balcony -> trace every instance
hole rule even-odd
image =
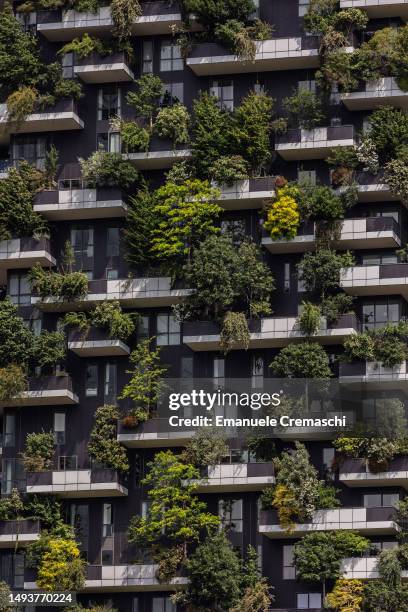
[[[187,578],[180,576],[174,578],[168,582],[159,582],[156,576],[159,566],[155,564],[134,564],[130,565],[113,565],[109,566],[91,565],[87,566],[87,575],[84,590],[90,592],[109,591],[172,591],[179,587],[187,584]]]
[[[16,123],[9,120],[6,104],[0,104],[0,122],[1,132],[0,143],[8,143],[10,134],[20,134],[56,131],[67,131],[83,129],[84,123],[78,116],[76,102],[72,99],[61,99],[53,106],[28,115],[22,123],[18,125]]]
[[[124,51],[101,57],[98,53],[93,53],[83,59],[75,58],[74,74],[86,83],[96,84],[132,81],[135,77],[129,66],[129,61]]]
[[[290,129],[284,134],[276,138],[275,149],[283,159],[288,161],[295,160],[321,159],[326,158],[332,148],[337,147],[348,147],[356,145],[355,128],[351,125],[340,125],[327,127],[315,128],[311,130],[299,129]]]
[[[288,533],[279,525],[275,511],[263,511],[260,513],[259,526],[259,532],[267,537],[275,539],[300,537],[310,532],[319,531],[341,530],[345,529],[358,531],[363,535],[373,535],[396,534],[398,529],[394,521],[395,507],[373,507],[369,508],[359,507],[357,508],[345,508],[321,510],[315,512],[312,519],[304,523],[296,524],[292,532]]]
[[[370,18],[375,18],[400,17],[405,20],[408,19],[408,0],[340,0],[340,8],[343,9],[354,8],[364,10]]]
[[[305,337],[300,330],[296,317],[268,317],[270,318],[254,319],[248,322],[250,336],[249,349],[282,347],[294,341],[303,341]],[[221,349],[220,327],[217,323],[210,321],[186,321],[183,325],[183,343],[195,351],[209,351]],[[314,337],[320,344],[341,344],[345,338],[356,333],[358,329],[358,323],[355,314],[347,314],[340,317],[336,323],[328,325],[324,319],[320,328]],[[233,350],[242,350],[245,346],[238,344],[232,347]]]
[[[340,570],[342,578],[364,580],[376,579],[380,578],[379,572],[377,567],[378,561],[378,557],[351,557],[343,559]],[[401,578],[404,580],[408,579],[408,571],[404,569],[401,573]]]
[[[317,37],[285,37],[256,42],[256,52],[254,60],[238,57],[221,45],[214,43],[205,43],[197,45],[193,50],[186,62],[196,75],[205,76],[286,70],[294,70],[312,68],[317,68],[319,64],[319,42]]]
[[[396,263],[398,264],[365,265],[355,266],[351,268],[343,269],[341,275],[341,286],[345,292],[355,296],[370,295],[401,295],[408,300],[408,264],[404,263]]]
[[[37,15],[37,31],[42,33],[49,41],[68,41],[87,33],[93,36],[110,35],[114,25],[112,20],[110,6],[99,7],[96,13],[83,13],[73,10],[64,10],[40,11]],[[182,16],[178,4],[160,1],[141,2],[142,15],[135,20],[132,27],[132,33],[139,36],[148,36],[161,34],[170,35],[173,27],[182,25]]]
[[[84,498],[109,497],[122,497],[127,495],[128,491],[117,471],[109,469],[72,469],[67,470],[35,472],[28,472],[26,479],[26,494],[35,494],[58,495],[64,498]]]
[[[365,82],[362,89],[358,91],[341,94],[341,100],[350,111],[371,110],[384,105],[392,105],[404,109],[408,108],[408,93],[401,90],[398,86],[394,78],[390,77],[385,77],[373,82]],[[406,4],[407,11],[408,16],[408,4]]]
[[[377,472],[370,472],[367,460],[349,458],[345,460],[340,464],[339,477],[339,481],[350,487],[361,487],[396,486],[408,489],[408,456],[397,456],[390,462],[385,471]]]
[[[391,368],[384,367],[380,362],[352,362],[350,363],[340,363],[339,372],[339,382],[344,385],[359,387],[362,385],[369,385],[371,390],[398,389],[407,391],[407,383],[408,379],[406,362]]]
[[[173,164],[191,158],[191,150],[185,145],[178,145],[174,146],[170,140],[153,136],[150,141],[149,147],[149,151],[145,152],[133,152],[123,153],[123,158],[131,162],[138,170],[148,170],[165,169],[170,168]]]
[[[194,435],[195,431],[194,427],[188,427],[184,426],[182,430],[170,427],[168,419],[164,418],[153,418],[134,428],[126,428],[119,420],[117,440],[125,446],[129,448],[162,448],[182,446],[186,445]]]
[[[367,172],[358,172],[356,176],[358,195],[358,200],[361,202],[373,202],[398,201],[398,197],[394,196],[391,192],[389,187],[385,182],[383,178],[383,172],[381,169],[375,176]],[[347,189],[347,187],[341,187],[335,190],[339,195]]]
[[[401,246],[400,232],[400,228],[395,219],[388,217],[370,217],[366,218],[345,219],[342,223],[339,240],[335,240],[335,247],[340,250],[348,250],[378,248],[397,248]],[[308,223],[300,227],[298,235],[291,240],[285,239],[274,240],[268,236],[262,238],[262,245],[272,253],[282,254],[283,253],[299,253],[315,249],[315,227],[313,223]]]
[[[41,238],[37,240],[34,238],[18,238],[15,239],[0,241],[0,269],[10,269],[31,268],[34,264],[38,263],[43,266],[52,266],[56,264],[55,258],[51,256],[49,239]]]
[[[68,374],[61,375],[47,376],[36,378],[31,378],[29,381],[28,390],[14,398],[0,403],[0,407],[17,407],[40,406],[47,406],[68,405],[77,404],[79,400],[77,396],[72,389],[72,379]]]
[[[232,186],[213,185],[221,191],[220,197],[216,202],[225,210],[239,210],[256,209],[261,208],[265,200],[275,197],[275,182],[273,177],[260,177],[258,178],[252,178],[245,180],[236,181]]]
[[[88,188],[84,185],[82,188],[74,189],[70,189],[48,190],[40,192],[35,198],[34,207],[34,211],[40,213],[47,219],[55,221],[105,218],[118,217],[124,217],[127,212],[127,207],[123,199],[123,195],[121,190],[117,188]]]
[[[35,541],[39,538],[40,528],[39,520],[21,519],[23,520],[6,520],[0,521],[0,548],[13,548],[20,544],[26,544]]]
[[[89,280],[88,285],[88,294],[82,298],[74,301],[66,301],[54,296],[45,298],[31,297],[31,303],[46,312],[65,312],[90,308],[99,303],[106,300],[118,300],[123,308],[143,308],[169,306],[177,303],[190,293],[190,289],[178,288],[171,288],[171,277],[157,277],[153,278],[145,278],[113,280]]]
[[[68,349],[80,357],[92,357],[121,356],[125,356],[130,354],[130,347],[119,339],[110,338],[107,331],[99,328],[91,327],[89,331],[86,335],[81,331],[77,329],[71,330],[68,334]]]
[[[275,483],[274,470],[274,465],[270,462],[268,463],[243,463],[221,464],[210,467],[207,467],[203,476],[203,480],[198,481],[198,487],[196,491],[200,493],[221,492],[234,492],[257,491]]]

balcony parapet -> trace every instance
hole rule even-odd
[[[130,355],[130,348],[126,343],[116,338],[111,338],[106,330],[98,328],[91,327],[86,335],[79,329],[73,329],[68,332],[68,349],[74,353],[81,357],[120,356]]]
[[[315,512],[312,519],[303,523],[296,524],[290,533],[286,532],[280,525],[277,519],[277,515],[275,511],[265,511],[261,512],[259,522],[259,532],[264,535],[271,538],[296,538],[315,531],[348,530],[355,530],[365,535],[370,535],[395,534],[399,530],[394,520],[395,516],[395,507],[355,507],[353,508],[344,508],[321,510]]]
[[[406,21],[408,18],[408,0],[340,0],[340,8],[345,9],[352,8],[364,10],[370,18],[400,17]]]
[[[366,265],[360,265],[341,270],[341,286],[345,292],[354,295],[401,295],[408,300],[408,263],[398,263],[396,264]]]
[[[213,184],[220,190],[220,197],[217,202],[224,210],[236,210],[257,209],[262,207],[264,200],[270,199],[275,196],[275,181],[274,177],[259,177],[255,178],[251,178],[234,182],[231,186]]]
[[[398,456],[391,460],[385,470],[374,472],[370,471],[367,459],[352,458],[348,458],[341,462],[339,473],[339,480],[348,487],[389,486],[399,486],[408,489],[408,456]]]
[[[341,94],[341,99],[346,107],[350,110],[371,110],[384,105],[390,105],[405,109],[408,108],[408,93],[400,89],[393,77],[384,77],[376,81],[372,81],[364,82],[362,86],[359,90]],[[408,14],[408,3],[407,6],[407,16]]]
[[[14,398],[0,403],[0,407],[17,407],[40,406],[46,406],[69,405],[78,403],[78,396],[73,392],[72,379],[68,374],[47,376],[29,379],[28,389]]]
[[[129,448],[163,448],[181,446],[185,446],[191,439],[194,436],[196,428],[183,426],[183,430],[171,427],[167,418],[153,418],[134,428],[125,427],[121,421],[119,421],[117,439],[125,446]]]
[[[203,480],[197,481],[198,486],[197,491],[202,493],[227,491],[231,492],[250,491],[262,490],[266,486],[275,484],[274,467],[270,461],[264,463],[241,463],[221,464],[209,467],[203,470]]]
[[[75,57],[74,74],[84,82],[94,84],[132,81],[134,77],[133,71],[131,70],[129,61],[125,52],[121,51],[106,56],[102,56],[96,53],[93,53],[84,58]]]
[[[356,140],[355,129],[353,125],[339,125],[341,126],[320,127],[309,130],[301,129],[290,129],[283,135],[276,138],[275,149],[284,160],[296,160],[317,159],[326,158],[331,149],[335,147],[345,147],[356,146]]]
[[[56,262],[55,258],[51,255],[50,244],[49,240],[45,238],[38,239],[26,237],[0,241],[0,269],[12,269],[29,268],[38,263],[43,266],[54,266]]]
[[[20,544],[25,544],[33,542],[39,538],[40,530],[40,524],[38,520],[24,519],[19,520],[6,520],[0,521],[0,548],[12,548]]]
[[[138,170],[150,170],[170,168],[173,164],[191,158],[191,150],[187,144],[179,144],[175,145],[168,139],[153,136],[150,141],[148,151],[136,152],[128,152],[122,154],[123,159],[130,161]]]
[[[310,68],[317,68],[319,64],[319,38],[312,37],[286,37],[271,39],[263,41],[256,41],[256,51],[254,60],[238,57],[218,43],[203,43],[196,46],[192,51],[186,63],[197,76],[246,73],[268,71],[291,70]]]
[[[117,471],[109,469],[78,469],[74,470],[64,470],[37,472],[28,472],[26,479],[26,492],[33,494],[55,494],[65,498],[84,497],[117,497],[126,496],[128,492],[123,480]]]
[[[40,213],[46,218],[50,220],[56,221],[99,218],[122,217],[126,215],[127,209],[121,189],[112,187],[100,188],[87,187],[85,184],[83,188],[50,190],[46,190],[41,192],[36,195],[34,203],[34,211]]]

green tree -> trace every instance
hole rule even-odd
[[[5,5],[0,12],[0,96],[3,101],[14,91],[19,87],[26,86],[35,85],[43,69],[39,55],[36,39],[31,33],[25,32],[20,23],[14,16],[11,5]]]
[[[408,145],[408,117],[404,111],[390,106],[382,106],[374,111],[370,116],[369,130],[367,135],[373,142],[382,162],[387,161],[398,156],[397,154],[402,145]]]
[[[117,406],[109,405],[104,405],[97,409],[94,416],[95,422],[90,434],[88,446],[88,451],[91,458],[98,463],[106,466],[111,469],[124,473],[129,472],[129,463],[126,450],[118,440],[116,436],[117,430],[117,421],[119,417],[119,410]]]
[[[220,157],[232,154],[231,147],[230,133],[232,124],[231,114],[221,108],[216,97],[204,92],[194,101],[193,108],[194,113],[192,147],[192,153],[193,163],[199,178],[204,179],[208,179],[212,178],[211,169]]]
[[[29,359],[32,353],[34,340],[32,333],[25,324],[23,320],[18,314],[17,308],[8,298],[0,302],[0,367],[4,367],[12,363],[25,365]]]
[[[262,261],[260,250],[255,244],[245,241],[237,248],[233,243],[231,237],[227,235],[220,235],[207,237],[194,251],[191,262],[186,266],[185,271],[186,282],[194,291],[186,301],[187,307],[190,311],[199,313],[205,317],[210,316],[220,320],[226,311],[244,306],[247,316],[255,316],[270,313],[270,297],[274,287],[274,279],[269,269]]]
[[[294,551],[294,564],[296,568],[297,576],[302,580],[313,582],[320,582],[322,585],[324,599],[326,592],[326,584],[328,580],[336,580],[341,577],[341,562],[344,557],[358,556],[367,551],[371,545],[369,540],[352,531],[330,531],[326,532],[307,533],[300,541],[295,544]]]
[[[129,92],[126,99],[129,105],[132,106],[135,111],[137,117],[145,120],[151,129],[153,128],[153,122],[154,116],[158,108],[161,97],[163,93],[163,82],[158,76],[151,74],[144,74],[136,82],[138,89],[136,92]]]
[[[297,128],[301,128],[309,130],[317,126],[321,125],[325,118],[325,114],[323,111],[321,99],[313,92],[305,89],[296,89],[290,98],[288,97],[283,100],[283,106],[286,112],[289,116],[289,120],[293,127]]]
[[[64,334],[61,332],[54,331],[52,332],[44,330],[39,335],[34,337],[32,366],[38,366],[42,368],[46,371],[50,371],[59,365],[63,364],[66,358],[66,344]]]
[[[217,25],[231,20],[235,20],[245,22],[255,10],[255,5],[253,0],[223,0],[219,1],[211,0],[184,0],[184,9],[189,13],[195,14],[201,23],[209,29],[213,29]]]
[[[368,580],[364,587],[363,612],[394,612],[398,611],[405,612],[408,608],[408,585],[401,584],[396,587],[389,587],[386,582],[381,580]]]
[[[188,443],[183,454],[183,460],[187,463],[191,464],[198,468],[220,464],[222,459],[229,453],[229,448],[226,442],[226,437],[217,430],[220,428],[210,428],[206,427],[197,431]]]
[[[323,347],[317,343],[305,342],[300,344],[291,344],[283,348],[270,364],[270,366],[274,374],[283,378],[329,378],[333,375],[329,365],[329,358]]]
[[[194,494],[198,486],[197,482],[200,477],[200,471],[190,464],[185,463],[177,456],[168,450],[158,452],[147,467],[147,475],[141,483],[149,487],[148,495],[151,502],[146,517],[136,516],[132,518],[128,532],[129,541],[134,542],[143,547],[154,549],[163,545],[178,546],[182,547],[185,559],[187,555],[187,545],[199,541],[200,535],[203,531],[211,532],[219,525],[219,518],[206,511],[206,504],[198,499]]]
[[[39,186],[39,177],[38,172],[25,162],[22,162],[18,170],[14,168],[10,168],[7,178],[0,181],[0,239],[6,239],[18,237],[30,237],[34,234],[45,234],[47,229],[47,224],[38,213],[34,212],[33,207],[34,196]]]
[[[163,387],[163,383],[162,379],[167,370],[167,366],[160,363],[160,348],[150,349],[154,338],[149,338],[139,343],[135,350],[131,353],[129,360],[134,369],[126,371],[131,375],[130,380],[124,387],[117,399],[129,399],[133,402],[133,407],[129,413],[135,416],[141,421],[147,420],[151,410],[156,403],[159,397]]]
[[[271,159],[271,146],[270,141],[273,100],[268,94],[262,93],[257,93],[253,91],[248,94],[234,112],[232,133],[231,134],[231,144],[235,149],[234,153],[242,156],[249,164],[253,173],[260,174],[262,169],[266,169]]]
[[[148,189],[141,189],[133,196],[129,197],[129,208],[126,227],[124,233],[126,248],[125,256],[128,262],[138,270],[144,269],[151,266],[152,258],[150,250],[153,231],[157,224],[157,217],[154,211],[154,195],[149,192]]]
[[[55,448],[54,436],[53,432],[46,432],[42,431],[37,433],[32,432],[27,435],[24,451],[22,454],[22,459],[24,466],[27,471],[46,471],[51,469],[53,465],[54,452]]]
[[[189,582],[186,593],[187,602],[204,612],[216,612],[227,611],[238,603],[241,593],[241,566],[240,559],[223,532],[209,538],[195,550],[187,564]]]
[[[197,180],[187,180],[182,186],[168,183],[156,191],[153,212],[157,218],[158,222],[152,233],[151,253],[160,260],[167,261],[177,267],[185,258],[190,258],[192,248],[210,234],[214,234],[219,232],[216,222],[221,213],[222,209],[215,201],[218,195],[218,191],[210,186],[208,182]]]
[[[339,612],[360,612],[363,600],[364,588],[364,584],[361,580],[353,579],[338,579],[335,584],[332,592],[329,593],[326,598],[326,606]]]
[[[297,267],[300,280],[304,282],[307,292],[316,292],[322,299],[329,293],[338,290],[340,283],[340,274],[342,269],[350,267],[354,265],[354,259],[349,252],[339,254],[329,249],[322,249],[315,252],[309,252],[304,255]]]

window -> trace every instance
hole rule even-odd
[[[298,81],[298,91],[308,91],[312,93],[316,93],[316,81],[314,80],[302,80]]]
[[[70,523],[74,530],[81,552],[86,553],[88,549],[89,525],[89,508],[88,504],[80,503],[72,503],[70,506]]]
[[[138,598],[133,598],[132,603],[132,612],[140,612],[139,603],[139,602]]]
[[[92,279],[93,274],[94,256],[94,231],[92,227],[86,228],[75,228],[71,229],[71,243],[73,250],[75,261],[75,270],[86,272],[89,279]]]
[[[399,493],[369,493],[363,495],[363,504],[365,508],[378,507],[396,507],[399,501]]]
[[[376,549],[379,553],[384,550],[392,550],[398,548],[398,542],[394,541],[384,541],[382,542],[373,542],[372,541],[371,546]]]
[[[20,589],[24,588],[24,553],[17,552],[17,554],[13,553],[4,553],[0,558],[0,580],[5,581],[10,587]]]
[[[214,357],[213,362],[213,377],[214,385],[219,388],[223,388],[225,384],[225,359],[222,357]]]
[[[162,104],[165,106],[169,106],[178,103],[178,102],[183,103],[184,99],[184,83],[166,83],[164,86],[164,93],[162,97]]]
[[[102,533],[103,537],[109,537],[113,535],[113,508],[111,503],[103,503],[103,526]]]
[[[228,531],[236,533],[242,533],[243,525],[243,504],[242,499],[231,499],[225,500],[219,499],[219,516],[221,520],[221,526]]]
[[[31,287],[26,274],[20,273],[10,273],[9,291],[9,295],[12,302],[17,305],[22,306],[27,306],[31,304]]]
[[[192,378],[193,380],[193,357],[182,357],[181,362],[181,378],[191,381]]]
[[[137,333],[138,340],[145,339],[149,337],[149,317],[145,315],[140,317],[138,322]]]
[[[157,315],[157,346],[180,345],[180,324],[173,315],[163,314],[165,315]]]
[[[264,361],[262,356],[251,355],[251,384],[252,388],[263,388],[264,370]]]
[[[143,41],[143,45],[142,68],[142,73],[145,74],[149,73],[153,73],[153,41]]]
[[[113,84],[111,85],[106,85],[98,89],[98,101],[97,116],[98,120],[102,120],[107,121],[116,116],[121,116],[121,109],[120,90],[117,85]]]
[[[234,109],[234,92],[233,81],[228,79],[229,80],[213,80],[210,89],[210,94],[214,96],[218,99],[220,108],[231,111]]]
[[[298,182],[309,185],[316,185],[316,171],[314,170],[310,170],[298,169]]]
[[[32,165],[34,165],[37,169],[44,170],[47,146],[45,137],[27,136],[18,136],[14,138],[12,146],[12,164],[18,166],[19,161],[25,160]]]
[[[4,420],[3,443],[4,447],[11,447],[15,446],[15,440],[16,418],[16,414],[6,414]]]
[[[160,71],[164,72],[167,71],[174,71],[183,70],[183,62],[181,54],[181,49],[180,45],[174,44],[173,45],[172,41],[161,41],[160,58]]]
[[[64,455],[60,455],[58,458],[58,471],[77,470],[78,466],[78,459],[77,455],[72,455],[68,456]]]
[[[113,153],[121,153],[121,141],[119,132],[110,132],[108,133],[97,133],[96,147],[98,150],[101,149]]]
[[[246,237],[246,223],[245,219],[236,219],[232,220],[223,220],[221,223],[221,232],[224,234],[229,234],[232,240],[235,245],[239,245]]]
[[[297,594],[297,608],[302,609],[316,609],[316,608],[320,609],[322,605],[322,597],[320,593],[308,593],[302,594]]]
[[[176,606],[171,601],[169,597],[153,597],[152,602],[152,612],[176,612]]]
[[[310,1],[311,0],[299,0],[299,9],[298,11],[299,17],[302,17],[307,13]]]
[[[61,61],[62,65],[62,74],[63,78],[67,79],[75,77],[74,76],[74,55],[72,52],[64,53],[64,54]]]
[[[2,460],[2,469],[1,492],[3,494],[10,494],[13,488],[16,488],[20,490],[25,486],[25,473],[20,459],[12,458],[8,458]]]
[[[87,364],[85,372],[85,395],[88,397],[93,397],[97,396],[98,392],[98,368],[96,364]]]
[[[110,257],[115,256],[119,256],[120,252],[120,232],[119,228],[107,228],[107,256]]]
[[[105,366],[105,374],[104,393],[104,397],[105,403],[109,403],[116,404],[117,398],[117,367],[115,363],[107,363]]]
[[[284,262],[284,292],[288,293],[289,291],[290,293],[290,273],[291,275],[290,268],[290,263],[286,262],[285,264]]]
[[[395,209],[379,210],[374,210],[371,208],[362,212],[362,216],[370,217],[371,218],[375,217],[376,218],[380,217],[389,218],[393,218],[399,225],[400,219],[400,215],[399,211]]]
[[[65,412],[58,411],[54,413],[54,428],[53,426],[54,434],[54,439],[56,444],[65,444],[66,417]]]
[[[294,545],[283,545],[283,580],[291,580],[296,578],[296,569],[294,565]]]
[[[393,264],[398,263],[397,255],[393,252],[386,252],[384,253],[378,252],[374,254],[363,254],[362,259],[362,265],[374,265],[389,264]]]
[[[392,299],[386,299],[368,303],[362,305],[362,319],[365,329],[368,330],[383,327],[388,323],[393,323],[395,324],[399,322],[401,318],[400,302]]]
[[[261,18],[260,17],[260,0],[253,0],[253,4],[255,8],[255,10],[251,13],[250,18],[252,20]]]

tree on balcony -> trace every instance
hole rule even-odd
[[[297,577],[303,580],[313,582],[320,582],[322,586],[324,600],[326,593],[326,584],[328,580],[336,580],[341,577],[341,562],[344,557],[359,556],[365,552],[370,548],[370,541],[353,531],[332,531],[330,532],[319,532],[306,534],[300,541],[295,544],[294,551],[294,563],[296,570]]]
[[[139,174],[136,168],[129,162],[123,159],[120,153],[107,152],[101,149],[91,154],[88,159],[79,158],[83,178],[87,181],[95,183],[99,187],[117,187],[125,190],[136,184],[139,179]]]
[[[349,610],[351,612],[359,612],[362,608],[364,589],[364,584],[361,580],[353,579],[343,579],[339,578],[336,582],[332,591],[326,596],[325,605],[331,609],[341,612]]]
[[[30,472],[40,472],[52,469],[54,456],[55,444],[53,432],[45,432],[43,431],[38,433],[29,433],[26,438],[26,442],[24,450],[22,454],[22,461],[25,469]]]
[[[313,92],[307,89],[295,89],[292,96],[288,97],[283,100],[283,106],[285,111],[289,117],[289,122],[292,127],[310,130],[320,125],[324,125],[326,117],[320,97]]]
[[[269,233],[272,240],[292,240],[297,234],[301,219],[299,205],[300,192],[297,187],[285,185],[281,188],[276,188],[276,195],[272,200],[267,202],[263,211],[265,218],[263,224],[263,228]]]
[[[0,369],[0,401],[3,402],[11,400],[17,397],[27,390],[28,384],[26,373],[24,369],[20,366],[12,363]]]
[[[214,466],[221,463],[222,459],[229,454],[229,448],[224,435],[217,430],[220,428],[211,428],[205,427],[197,431],[188,443],[183,453],[183,461],[197,468],[204,468],[208,466]]]
[[[160,565],[159,572],[168,579],[186,559],[189,545],[198,542],[201,534],[213,532],[219,524],[219,518],[207,511],[206,506],[195,494],[200,476],[199,470],[192,465],[185,463],[177,456],[167,449],[156,454],[154,460],[148,464],[147,475],[141,483],[149,487],[149,498],[151,502],[146,517],[134,516],[131,520],[128,531],[128,539],[143,548],[149,549]],[[177,563],[173,563],[176,557]],[[169,549],[173,551],[170,555]]]
[[[138,313],[124,313],[118,300],[105,300],[95,306],[89,313],[81,312],[69,312],[64,317],[64,326],[71,326],[76,328],[81,332],[83,339],[87,339],[91,326],[101,329],[106,330],[110,338],[119,339],[125,343],[134,332],[139,318]]]
[[[329,358],[323,347],[320,344],[311,342],[304,342],[300,344],[290,344],[282,349],[270,364],[273,373],[277,376],[284,378],[329,378],[333,376],[329,363]]]
[[[105,405],[96,410],[94,417],[95,422],[91,431],[88,446],[88,451],[91,458],[97,463],[122,473],[127,473],[129,470],[129,462],[126,450],[117,439],[117,421],[119,417],[119,410],[117,406]]]

